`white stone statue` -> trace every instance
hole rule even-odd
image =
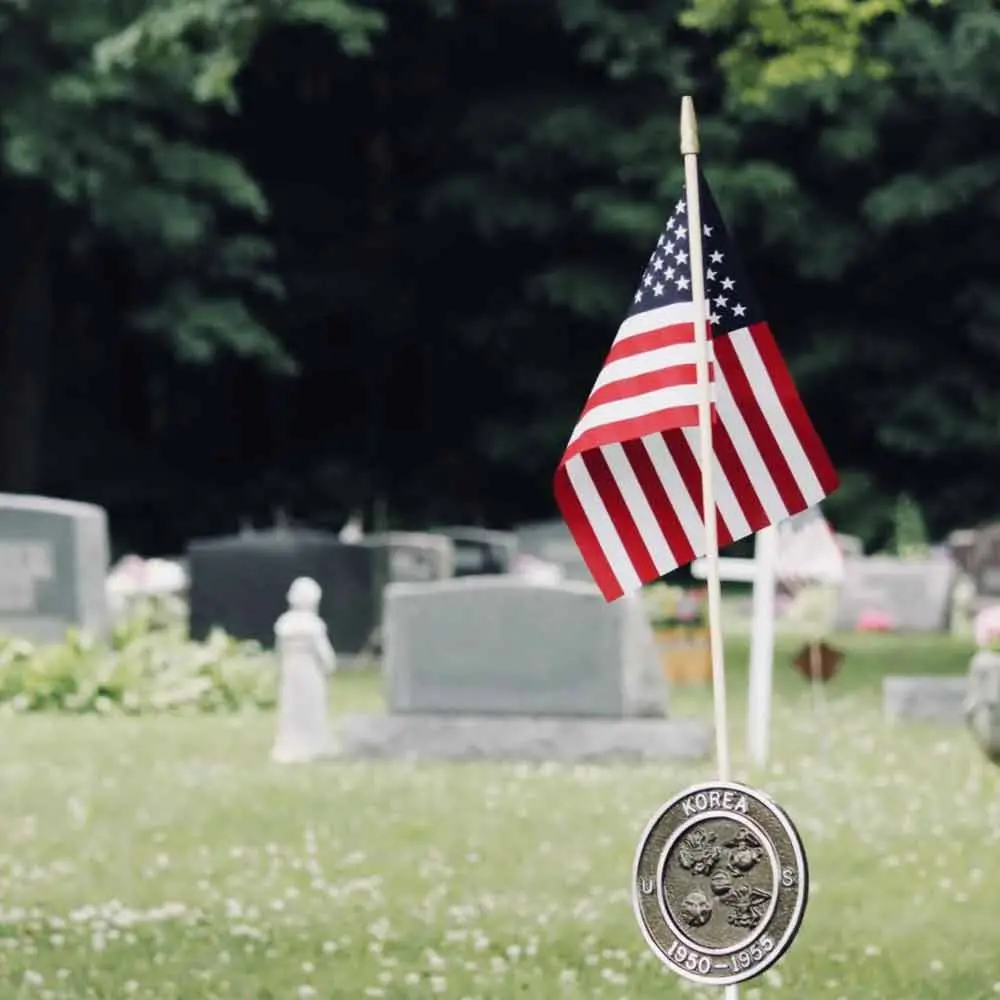
[[[973,609],[976,598],[976,587],[972,578],[965,574],[959,574],[952,591],[950,622],[950,630],[953,635],[965,637],[973,627]]]
[[[362,518],[360,512],[354,512],[338,533],[339,540],[346,543],[357,543],[361,541],[364,536],[364,531]]]
[[[277,734],[271,758],[280,763],[307,762],[330,756],[334,746],[327,719],[327,679],[336,669],[336,656],[328,638],[326,626],[318,614],[321,595],[321,587],[312,578],[300,577],[293,581],[288,593],[289,610],[282,614],[275,623],[275,631],[280,673]]]

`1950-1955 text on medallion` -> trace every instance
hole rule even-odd
[[[802,921],[808,894],[808,871],[800,837],[786,814],[764,794],[736,783],[714,782],[692,787],[665,804],[648,825],[639,844],[633,872],[633,896],[636,915],[646,941],[663,962],[684,977],[698,983],[726,985],[753,978],[775,963],[789,947]]]

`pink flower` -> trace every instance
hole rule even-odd
[[[856,630],[864,632],[888,632],[893,630],[893,623],[887,615],[879,611],[870,610],[862,613],[859,617]]]
[[[974,623],[974,634],[977,647],[984,648],[995,642],[1000,641],[1000,605],[993,605],[985,608],[977,614]]]

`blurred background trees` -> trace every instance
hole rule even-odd
[[[0,302],[0,488],[74,496],[108,505],[118,545],[151,553],[177,550],[190,535],[233,530],[244,517],[267,523],[275,506],[313,523],[339,525],[356,508],[411,526],[444,519],[502,524],[551,513],[550,475],[682,178],[675,123],[681,93],[694,93],[700,112],[705,167],[813,417],[845,476],[827,510],[837,527],[879,544],[891,538],[896,496],[912,497],[932,535],[997,514],[1000,476],[1000,225],[1000,12],[988,0],[759,3],[707,0],[650,7],[633,0],[486,0],[479,4],[329,0],[160,0],[10,0],[1,6],[3,292]]]

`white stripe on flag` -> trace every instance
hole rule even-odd
[[[641,375],[665,371],[679,366],[696,365],[697,359],[697,346],[693,343],[681,343],[654,349],[635,355],[610,362],[602,370],[594,384],[594,391],[604,385]]]
[[[628,339],[659,328],[694,322],[695,313],[693,301],[676,303],[643,312],[627,318],[620,326],[614,341],[615,344]]]

